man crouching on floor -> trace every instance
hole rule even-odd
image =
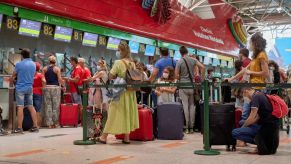
[[[241,128],[234,129],[232,133],[233,137],[238,140],[244,141],[244,142],[257,145],[257,150],[259,155],[266,155],[275,154],[279,145],[279,119],[272,115],[273,108],[267,97],[264,93],[256,91],[252,88],[244,88],[243,93],[244,99],[249,99],[251,106],[251,112],[248,118],[245,122]],[[249,130],[247,129],[256,123],[260,126],[257,131]]]

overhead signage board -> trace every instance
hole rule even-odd
[[[119,45],[121,41],[121,40],[116,38],[110,37],[109,36],[107,47],[107,49],[113,50],[117,50]]]
[[[141,45],[137,42],[133,41],[129,41],[129,46],[132,54],[133,53],[138,53],[139,49],[139,45]]]
[[[55,30],[54,39],[58,41],[69,42],[71,42],[72,34],[73,30],[70,28],[63,27],[59,26],[56,26]]]
[[[174,54],[174,60],[180,60],[182,56],[181,56],[180,52],[176,50]]]
[[[20,23],[19,34],[22,35],[34,37],[39,37],[41,26],[41,22],[31,21],[32,20],[21,19]]]
[[[99,35],[95,34],[84,32],[84,35],[82,44],[85,46],[96,47],[98,38],[98,36]]]
[[[150,45],[146,45],[145,54],[147,56],[154,56],[156,48],[155,46]]]

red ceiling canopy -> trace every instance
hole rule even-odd
[[[171,8],[171,19],[164,24],[157,23],[150,15],[150,10],[146,10],[142,8],[142,0],[60,0],[1,0],[6,3],[34,10],[78,20],[119,30],[156,39],[175,43],[188,46],[195,48],[202,49],[222,54],[231,55],[236,55],[237,51],[239,47],[232,35],[228,27],[227,20],[235,15],[235,9],[225,3],[225,5],[213,6],[211,8],[215,17],[216,18],[206,20],[202,19],[183,6],[175,0],[170,0]],[[220,0],[208,0],[209,4],[220,3]]]

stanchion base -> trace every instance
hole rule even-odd
[[[193,152],[195,153],[193,154],[202,155],[220,155],[220,152],[219,151],[211,150],[198,150]]]
[[[76,140],[75,142],[74,140],[74,145],[92,145],[97,143],[95,141],[87,140],[83,141],[85,140]]]

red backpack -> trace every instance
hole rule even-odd
[[[277,95],[268,95],[266,94],[267,97],[272,105],[273,110],[272,115],[276,117],[277,118],[281,118],[285,117],[288,113],[288,107],[283,99]]]

